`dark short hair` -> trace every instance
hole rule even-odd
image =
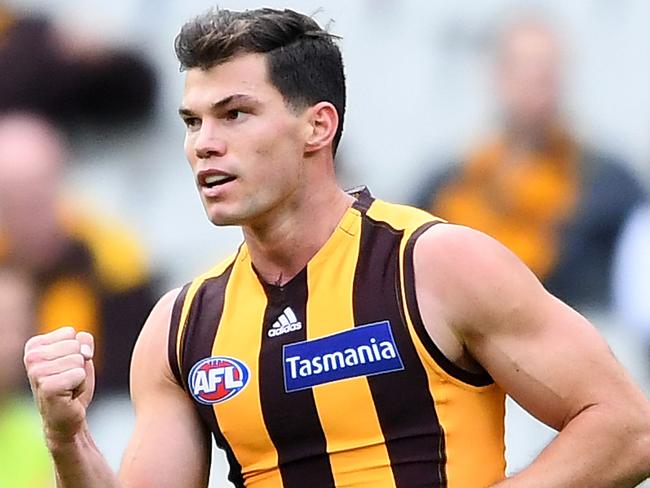
[[[198,68],[206,70],[246,53],[262,53],[266,55],[270,82],[279,90],[288,106],[295,110],[302,110],[321,101],[331,102],[337,110],[339,123],[333,142],[333,150],[335,154],[342,134],[346,100],[344,70],[340,51],[334,40],[335,36],[323,29],[310,17],[288,9],[280,10],[262,8],[238,12],[222,9],[213,9],[186,23],[175,40],[176,55],[181,65],[181,70]]]

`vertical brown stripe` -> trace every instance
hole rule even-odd
[[[346,191],[350,194],[356,198],[353,204],[353,207],[358,210],[361,214],[365,214],[373,203],[374,199],[365,185]]]
[[[182,309],[190,284],[190,282],[182,288],[177,296],[173,305],[170,323],[168,339],[168,359],[170,368],[178,384],[182,386],[184,385],[180,370],[179,359],[177,356],[176,349],[177,337],[179,329]]]
[[[472,386],[484,386],[492,384],[493,380],[486,371],[480,372],[471,372],[463,369],[448,359],[431,338],[426,330],[419,311],[415,288],[415,279],[413,254],[416,241],[423,233],[434,225],[440,223],[440,221],[434,221],[426,224],[417,229],[409,238],[404,251],[404,287],[407,307],[415,330],[420,340],[428,352],[438,365],[448,374]]]
[[[370,376],[368,380],[391,462],[396,486],[400,488],[431,487],[446,487],[444,444],[444,436],[437,417],[434,401],[429,392],[427,376],[410,336],[401,312],[399,266],[399,248],[403,233],[394,229],[385,223],[374,221],[366,215],[363,217],[360,255],[356,270],[353,297],[355,324],[360,325],[389,319],[395,341],[404,365],[404,371]]]
[[[184,383],[187,384],[187,377],[193,365],[202,359],[210,357],[224,306],[225,294],[226,287],[232,271],[233,263],[223,273],[217,277],[206,279],[201,285],[196,294],[191,306],[183,344],[183,362],[182,369],[184,377]],[[225,451],[230,467],[228,479],[237,487],[244,487],[241,465],[236,458],[231,447],[225,439],[220,429],[212,405],[203,405],[193,400],[196,408],[205,425],[213,435],[216,445]]]
[[[306,339],[306,306],[308,297],[306,268],[283,287],[264,286],[269,301],[264,316],[262,347],[259,362],[260,386],[260,398],[264,420],[270,437],[278,453],[278,461],[283,484],[285,488],[303,488],[308,484],[321,488],[334,487],[333,476],[326,448],[326,439],[320,423],[312,390],[310,389],[285,393],[283,373],[282,345]],[[268,337],[268,331],[283,312],[289,306],[302,324],[302,329],[272,337]]]

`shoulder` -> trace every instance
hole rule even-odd
[[[415,244],[415,258],[417,262],[416,267],[435,267],[439,272],[448,273],[464,281],[471,280],[485,272],[502,273],[512,267],[519,267],[523,266],[517,257],[503,245],[493,238],[482,232],[465,226],[445,223],[444,225],[436,225],[424,231]]]
[[[183,288],[176,288],[165,293],[157,302],[154,306],[142,329],[138,343],[151,340],[155,337],[164,336],[168,333],[171,320],[172,311],[176,302],[179,298]]]
[[[530,301],[546,295],[542,286],[532,272],[507,248],[491,237],[479,231],[459,225],[445,224],[432,226],[418,238],[414,248],[414,265],[416,285],[419,293],[432,297],[447,323],[459,333],[488,333],[490,329],[502,325],[500,319],[511,313],[527,308]]]
[[[151,315],[155,318],[162,318],[166,317],[170,314],[173,307],[177,299],[180,295],[183,288],[182,287],[178,287],[168,291],[160,297],[156,304],[152,310]]]
[[[397,231],[403,232],[408,236],[420,229],[420,233],[427,224],[442,221],[441,219],[424,210],[408,205],[388,202],[380,199],[374,199],[371,204],[366,213],[366,217],[376,222],[380,222],[385,224]]]
[[[599,189],[601,192],[605,189],[613,189],[612,193],[616,194],[619,198],[623,196],[632,197],[635,202],[642,197],[644,191],[639,179],[630,165],[621,158],[613,154],[589,148],[584,148],[582,159],[583,159],[582,172],[584,182],[589,186]],[[622,196],[619,192],[623,192]]]
[[[171,326],[173,309],[182,292],[182,288],[176,288],[169,291],[162,296],[154,306],[141,331],[134,349],[133,358],[133,369],[137,370],[136,366],[140,363],[146,364],[152,361],[158,364],[165,364],[165,371],[169,371],[169,376],[171,377],[170,367],[167,360],[167,345]]]

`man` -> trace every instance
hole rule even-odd
[[[496,43],[495,82],[501,122],[496,134],[472,148],[462,162],[435,174],[425,185],[416,200],[417,205],[447,219],[485,232],[507,246],[529,267],[553,294],[577,307],[607,306],[610,298],[610,280],[612,256],[620,229],[627,216],[643,198],[643,189],[619,160],[580,140],[563,113],[563,46],[558,36],[549,26],[534,18],[521,18],[504,27]]]
[[[12,112],[0,114],[0,265],[9,265],[21,270],[29,276],[35,287],[37,324],[41,332],[51,331],[65,324],[74,324],[79,329],[90,332],[98,339],[98,392],[125,392],[128,385],[128,362],[141,325],[155,302],[157,291],[145,264],[144,253],[136,239],[122,225],[97,212],[64,189],[64,172],[69,156],[60,133],[44,119],[32,114]]]
[[[209,219],[217,225],[241,225],[245,241],[236,254],[189,284],[164,296],[153,310],[136,345],[131,370],[136,426],[118,477],[113,475],[93,444],[85,416],[92,394],[92,337],[68,327],[28,341],[24,360],[44,422],[61,487],[202,487],[207,485],[210,433],[230,459],[230,478],[236,486],[455,486],[632,486],[650,473],[650,406],[585,319],[546,293],[530,272],[497,242],[471,229],[442,224],[424,212],[375,200],[364,189],[347,194],[336,186],[332,158],[341,136],[345,98],[343,71],[339,49],[313,20],[296,12],[263,9],[239,13],[217,10],[184,25],[175,46],[187,76],[180,113],[187,127],[185,149]],[[528,469],[504,481],[503,388],[538,417],[562,432]]]

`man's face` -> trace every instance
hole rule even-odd
[[[560,96],[559,66],[560,62],[557,41],[551,33],[538,26],[520,26],[509,33],[505,39],[502,48],[498,77],[500,94],[507,120],[514,126],[525,129],[535,129],[553,122],[557,112]]]
[[[12,243],[12,252],[23,261],[31,266],[39,267],[51,260],[60,237],[59,224],[56,217],[65,151],[59,138],[46,123],[34,117],[25,115],[10,115],[0,120],[0,226]]]
[[[208,217],[215,225],[254,225],[276,211],[291,205],[292,197],[298,192],[303,171],[305,143],[310,128],[304,111],[300,114],[294,113],[285,103],[281,93],[269,82],[265,56],[258,54],[245,54],[205,71],[198,68],[190,69],[187,74],[180,114],[186,125],[185,152],[192,169]]]

